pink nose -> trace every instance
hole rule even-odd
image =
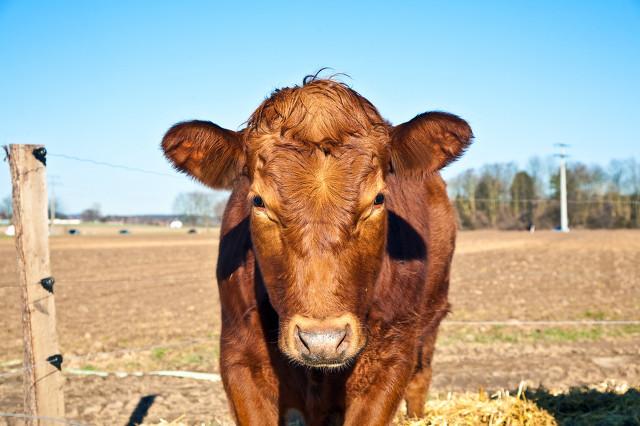
[[[336,368],[341,366],[358,355],[366,343],[366,339],[360,332],[359,320],[352,313],[346,313],[341,315],[319,319],[296,314],[292,316],[281,331],[279,344],[282,351],[299,362],[310,367]]]
[[[350,343],[350,325],[345,325],[344,327],[331,329],[303,329],[297,325],[295,330],[296,336],[297,348],[302,358],[313,363],[340,363],[349,349]]]

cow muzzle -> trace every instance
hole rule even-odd
[[[288,336],[286,344],[288,353],[301,363],[311,367],[337,368],[343,365],[356,355],[362,347],[360,343],[361,339],[359,331],[358,322],[352,314],[347,314],[338,317],[320,320],[296,315],[290,319],[288,329]]]

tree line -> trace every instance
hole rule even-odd
[[[448,180],[448,191],[456,212],[459,224],[462,229],[494,228],[499,229],[526,229],[532,226],[545,229],[555,228],[559,225],[560,207],[559,163],[552,157],[546,158],[532,157],[525,168],[519,168],[514,162],[489,164],[477,169],[469,169]],[[634,158],[623,160],[613,160],[605,167],[598,165],[589,165],[579,162],[568,162],[567,167],[567,189],[569,225],[574,228],[640,228],[640,163]]]

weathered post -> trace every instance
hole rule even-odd
[[[47,213],[46,158],[46,151],[42,145],[10,145],[8,152],[12,179],[13,209],[13,219],[18,265],[18,282],[21,288],[23,336],[24,342],[24,403],[25,414],[36,417],[64,418],[63,384],[64,380],[61,370],[62,357],[59,352],[56,330],[56,322],[53,283],[50,270]],[[27,420],[27,424],[51,424],[43,419]]]

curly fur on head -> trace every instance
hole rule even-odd
[[[261,134],[268,133],[277,133],[284,138],[307,143],[324,144],[346,143],[350,137],[361,137],[377,132],[386,133],[388,125],[373,105],[366,99],[345,84],[336,80],[313,77],[307,78],[302,86],[295,86],[276,90],[260,105],[247,122],[250,132]]]

